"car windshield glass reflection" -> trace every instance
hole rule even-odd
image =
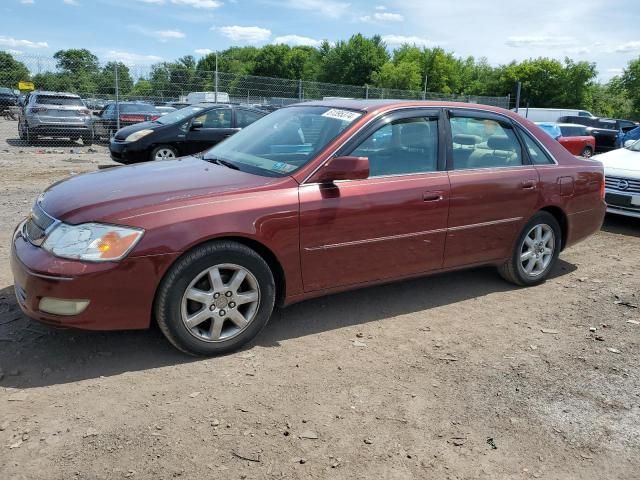
[[[292,173],[308,163],[319,152],[341,133],[346,128],[362,116],[362,112],[321,106],[301,106],[285,108],[267,115],[207,152],[204,158],[221,158],[234,163],[245,171],[268,176],[284,176]]]

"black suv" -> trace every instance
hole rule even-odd
[[[637,127],[634,122],[627,120],[599,118],[593,118],[577,116],[565,116],[558,119],[558,123],[570,123],[583,125],[587,127],[588,134],[594,137],[596,141],[596,152],[606,152],[620,147],[621,133],[625,133]]]
[[[258,109],[243,105],[202,103],[189,106],[147,122],[140,123],[118,130],[110,143],[111,158],[116,162],[128,164],[154,160],[169,159],[201,152],[220,142],[268,113]]]
[[[17,103],[18,97],[14,92],[14,91],[9,88],[4,87],[0,87],[0,111],[13,106],[17,106],[18,102]]]

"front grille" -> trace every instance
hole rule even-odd
[[[38,246],[44,241],[47,230],[50,227],[55,223],[55,219],[49,216],[40,206],[38,202],[32,208],[31,214],[24,224],[23,229],[23,236],[31,243]]]
[[[640,193],[640,180],[637,180],[619,177],[615,177],[605,176],[605,185],[607,189],[612,190],[628,193]]]

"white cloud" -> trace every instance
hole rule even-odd
[[[80,6],[80,4],[76,1],[78,0],[63,0],[63,3],[68,5],[75,6]]]
[[[0,45],[10,47],[29,48],[33,49],[44,48],[48,48],[48,42],[36,42],[28,40],[20,39],[16,39],[12,37],[2,36],[0,34]]]
[[[164,30],[162,31],[154,31],[153,33],[162,40],[166,41],[170,39],[176,39],[185,38],[186,36],[183,32],[175,30]]]
[[[215,0],[171,0],[171,3],[178,5],[183,5],[201,9],[215,9],[220,7],[224,4],[222,2]]]
[[[560,36],[512,36],[507,38],[506,45],[516,48],[543,47],[560,47],[574,45],[578,42],[574,37]]]
[[[13,49],[9,49],[6,51],[12,55],[22,55],[24,52],[20,50]]]
[[[269,39],[271,35],[271,30],[255,26],[239,26],[235,25],[233,26],[226,26],[219,28],[222,34],[233,41],[247,42],[252,43],[265,41]]]
[[[385,6],[379,5],[375,7],[376,10],[381,11],[387,10],[387,7]]]
[[[199,55],[205,56],[210,54],[214,52],[213,50],[206,48],[198,48],[200,49],[195,49],[194,52]]]
[[[400,46],[405,44],[414,45],[421,47],[432,47],[438,45],[442,45],[446,42],[435,42],[431,40],[421,37],[415,36],[391,35],[386,35],[381,38],[388,46],[393,47]]]
[[[360,20],[364,22],[400,22],[404,20],[403,15],[395,13],[385,12],[377,12],[372,15],[373,16],[369,15],[361,17],[360,16]]]
[[[286,0],[286,6],[296,9],[301,10],[315,11],[325,16],[332,18],[340,18],[346,13],[350,6],[350,4],[332,0]]]
[[[615,48],[615,52],[620,53],[625,53],[640,52],[640,41],[631,41],[624,44],[619,45]]]
[[[163,61],[163,58],[158,56],[152,55],[146,55],[129,52],[121,51],[110,50],[104,55],[105,59],[113,61],[118,61],[123,63],[129,66],[136,65],[147,65],[158,62]]]
[[[278,44],[287,44],[293,46],[311,46],[315,47],[319,46],[322,42],[318,40],[308,37],[296,35],[285,35],[277,37],[273,40],[273,43]]]

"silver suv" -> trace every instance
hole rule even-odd
[[[19,117],[18,128],[20,138],[28,144],[34,143],[38,137],[69,138],[72,142],[82,138],[84,145],[91,145],[93,141],[92,117],[91,112],[80,97],[76,94],[56,92],[34,91],[26,97]]]

